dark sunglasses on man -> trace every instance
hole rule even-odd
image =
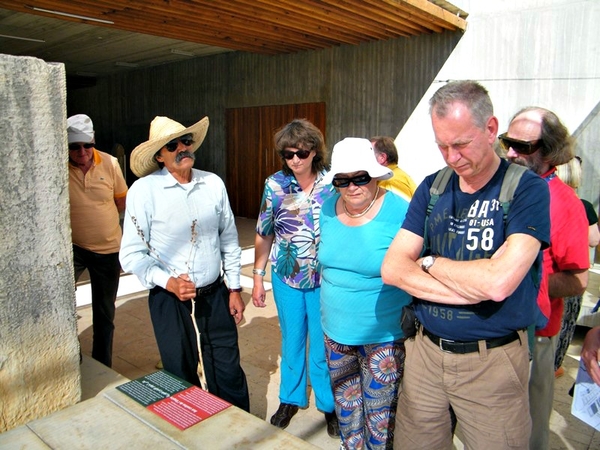
[[[178,147],[178,143],[180,142],[185,146],[189,146],[193,144],[194,143],[192,135],[185,135],[178,138],[176,138],[165,144],[165,146],[168,152],[172,152],[176,151]]]
[[[357,175],[353,177],[348,178],[344,177],[334,177],[332,181],[332,186],[339,188],[346,188],[352,183],[357,186],[362,186],[368,184],[372,179],[369,174],[360,174],[362,175]]]
[[[512,138],[507,137],[507,133],[498,136],[499,141],[501,148],[505,151],[509,151],[510,147],[517,153],[524,155],[530,155],[536,152],[542,145],[542,141],[541,139],[533,141],[524,141]]]
[[[95,144],[93,143],[83,143],[85,144],[77,143],[72,143],[68,145],[69,152],[70,151],[78,151],[82,147],[85,149],[89,149],[93,148]]]
[[[296,156],[300,159],[307,159],[310,154],[312,150],[308,150],[300,149],[295,152],[286,149],[281,151],[281,156],[287,160],[291,160]]]

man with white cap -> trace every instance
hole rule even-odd
[[[119,221],[119,215],[125,208],[127,186],[116,158],[94,148],[95,138],[92,120],[86,115],[79,114],[68,118],[67,122],[68,128],[70,212],[71,220],[75,279],[76,281],[87,267],[89,273],[92,291],[93,337],[92,357],[111,368],[112,362],[112,349],[114,330],[115,302],[121,270],[118,257],[122,234]]]
[[[149,309],[162,362],[165,370],[245,410],[249,411],[249,398],[246,378],[240,364],[237,327],[243,318],[245,305],[241,297],[240,279],[241,253],[234,218],[223,181],[215,174],[193,168],[196,151],[205,138],[209,123],[207,116],[188,128],[170,118],[158,116],[151,122],[149,140],[137,146],[131,154],[130,168],[140,179],[135,182],[128,193],[120,258],[124,270],[135,274],[149,290]]]

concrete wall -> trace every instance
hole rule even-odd
[[[600,209],[599,205],[600,197],[600,183],[598,183],[600,176],[600,100],[598,103],[574,132],[573,134],[577,140],[577,152],[582,158],[582,183],[578,191],[579,197],[590,201],[594,206],[597,213]]]
[[[80,399],[79,345],[77,338],[68,191],[66,133],[66,94],[64,65],[46,63],[38,59],[0,55],[0,252],[0,433],[75,403]]]
[[[356,46],[344,45],[328,49],[273,56],[234,52],[138,70],[99,79],[95,87],[68,90],[68,114],[86,113],[94,120],[98,148],[110,153],[115,143],[123,144],[127,155],[138,144],[148,139],[149,124],[155,115],[165,115],[189,126],[207,114],[211,120],[208,134],[198,155],[197,166],[216,173],[225,180],[227,163],[226,144],[225,109],[233,108],[316,102],[325,102],[327,118],[326,140],[330,149],[338,141],[348,136],[368,137],[380,134],[396,136],[453,49],[462,36],[461,32],[433,34],[366,43]],[[129,172],[127,182],[132,183],[135,178]]]
[[[502,0],[494,1],[468,0],[453,0],[454,4],[469,13],[467,30],[396,139],[398,149],[412,149],[410,154],[419,158],[403,158],[407,153],[402,151],[400,164],[418,181],[428,174],[442,167],[444,163],[435,144],[428,111],[428,101],[435,91],[449,80],[477,79],[489,90],[500,125],[500,133],[505,132],[512,115],[522,107],[532,105],[541,106],[555,111],[573,133],[578,133],[578,154],[584,159],[584,177],[580,195],[598,206],[600,170],[600,145],[597,128],[592,125],[598,121],[595,109],[600,101],[600,59],[598,53],[600,38],[598,27],[600,20],[600,2],[596,0]],[[588,126],[580,129],[585,122]]]

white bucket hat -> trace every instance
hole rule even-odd
[[[159,169],[158,165],[153,156],[165,145],[170,141],[174,139],[192,133],[194,142],[191,147],[191,151],[195,152],[199,147],[205,138],[209,124],[209,118],[205,117],[193,125],[187,128],[181,124],[167,117],[161,116],[156,116],[150,124],[149,140],[139,145],[132,151],[130,161],[130,166],[133,173],[140,178],[145,176]]]
[[[343,173],[352,173],[360,171],[366,171],[373,179],[384,180],[391,178],[393,174],[390,169],[378,163],[371,143],[368,139],[350,137],[344,139],[333,146],[331,169],[324,178],[324,183],[331,183],[336,174]]]
[[[94,133],[92,120],[86,114],[80,114],[69,117],[67,120],[68,143],[92,143],[94,140]]]

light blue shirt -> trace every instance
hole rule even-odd
[[[400,322],[402,307],[412,302],[412,297],[405,292],[393,286],[384,284],[381,277],[381,266],[384,257],[392,241],[399,230],[408,209],[408,202],[399,196],[387,191],[380,210],[372,220],[360,226],[348,226],[339,221],[334,208],[340,195],[338,194],[323,203],[320,216],[321,240],[318,256],[323,268],[321,287],[321,312],[323,332],[329,337],[339,344],[353,345],[374,344],[393,341],[403,337]]]
[[[185,184],[180,183],[164,168],[136,181],[128,190],[120,256],[120,260],[123,270],[135,274],[146,288],[150,289],[156,286],[166,287],[168,279],[187,273],[198,288],[214,282],[223,268],[229,288],[238,288],[240,284],[241,250],[238,240],[238,235],[224,183],[217,175],[196,169],[192,169],[192,182]]]

